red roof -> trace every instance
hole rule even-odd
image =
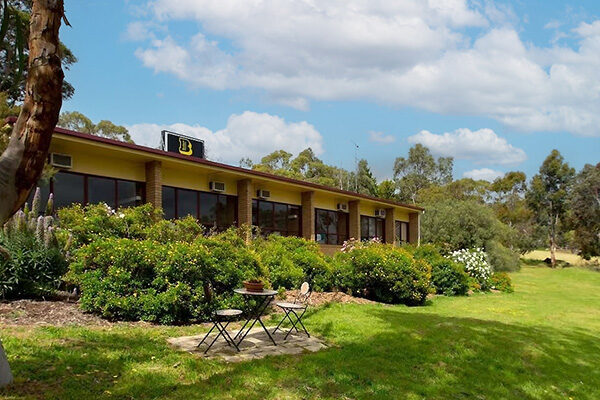
[[[273,174],[216,162],[183,155],[162,150],[116,140],[57,127],[54,132],[91,141],[139,151],[150,154],[184,160],[191,162],[232,171],[280,181],[312,188],[341,194],[375,201],[395,206],[399,206],[416,210],[423,212],[424,208],[415,205],[411,205],[367,195],[314,183]],[[15,124],[17,117],[9,117],[5,119],[6,123]]]

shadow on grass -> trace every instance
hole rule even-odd
[[[349,314],[336,307],[314,316],[318,323],[307,320],[309,329],[334,342],[334,346],[318,353],[273,357],[236,364],[207,361],[185,353],[178,353],[167,346],[162,335],[139,329],[134,331],[75,329],[43,329],[37,338],[23,340],[12,338],[6,342],[17,381],[2,393],[20,397],[51,398],[82,398],[93,395],[99,398],[180,398],[227,399],[302,398],[411,399],[424,398],[447,399],[505,399],[600,398],[600,373],[597,368],[600,345],[599,337],[582,330],[565,332],[549,327],[529,327],[475,319],[446,317],[424,313],[409,313],[402,307],[353,307]]]

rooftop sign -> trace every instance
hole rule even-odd
[[[164,130],[161,132],[162,138],[163,150],[188,156],[204,159],[205,157],[204,141],[191,137],[179,134],[171,131]]]

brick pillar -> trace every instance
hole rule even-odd
[[[252,201],[253,197],[252,182],[250,179],[243,179],[237,181],[238,206],[238,226],[246,225],[250,226],[252,223]]]
[[[360,221],[359,200],[353,200],[348,202],[349,208],[349,234],[350,238],[353,238],[359,241],[361,237],[360,230]]]
[[[150,161],[145,164],[146,184],[146,202],[151,203],[154,207],[158,207],[162,208],[162,165],[160,161]]]
[[[396,244],[396,236],[395,223],[394,208],[388,208],[384,211],[386,211],[384,224],[385,236],[385,243],[392,244]]]
[[[420,212],[409,213],[409,243],[414,244],[420,245]]]
[[[301,196],[302,206],[302,237],[306,239],[314,241],[315,239],[315,215],[314,198],[314,194],[313,190],[308,192],[302,192]]]

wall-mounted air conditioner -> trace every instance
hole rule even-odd
[[[348,204],[346,203],[338,203],[337,206],[337,211],[346,212],[348,211]]]
[[[51,153],[50,156],[50,164],[55,167],[60,168],[72,168],[72,158],[70,155],[55,153]]]
[[[378,217],[382,218],[385,217],[386,213],[385,209],[376,209],[375,212],[375,216]]]
[[[225,190],[225,184],[224,182],[210,181],[209,183],[209,187],[211,191],[216,192],[224,192]]]
[[[262,199],[266,199],[271,197],[271,194],[269,190],[268,190],[261,189],[257,190],[257,197]]]

